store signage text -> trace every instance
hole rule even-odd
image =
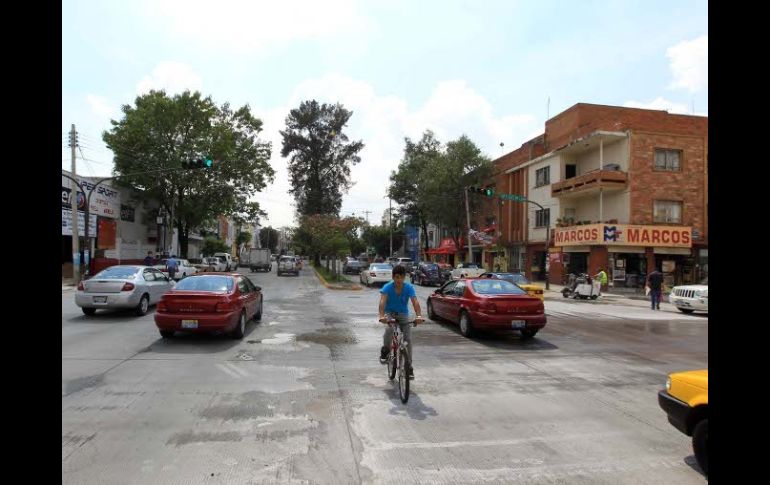
[[[564,228],[555,228],[554,233],[555,246],[586,245],[620,245],[654,247],[677,247],[688,248],[692,247],[692,228],[681,226],[650,226],[615,224],[591,224],[593,225],[576,226]]]

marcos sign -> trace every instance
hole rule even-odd
[[[555,246],[594,245],[605,245],[692,248],[692,228],[681,226],[663,226],[608,224],[593,224],[554,229]]]

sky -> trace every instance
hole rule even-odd
[[[429,128],[443,144],[466,134],[493,160],[543,132],[545,121],[579,102],[666,110],[672,113],[708,115],[708,1],[485,0],[358,1],[354,0],[297,1],[227,0],[140,0],[129,2],[62,1],[62,170],[72,167],[67,135],[73,123],[79,132],[78,175],[111,175],[113,154],[102,142],[102,132],[111,128],[110,120],[121,120],[121,107],[152,89],[164,89],[169,95],[196,89],[219,105],[246,106],[264,123],[260,138],[273,146],[270,163],[276,173],[274,182],[253,197],[269,215],[264,224],[276,227],[296,225],[286,160],[281,157],[281,131],[289,111],[308,99],[341,104],[353,113],[345,132],[351,140],[363,140],[362,161],[350,170],[354,185],[344,197],[341,214],[368,217],[369,223],[379,223],[388,206],[386,187],[403,154],[405,136],[417,140]]]

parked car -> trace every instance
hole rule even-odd
[[[542,286],[530,282],[523,273],[518,273],[486,272],[479,276],[482,278],[487,278],[502,279],[515,284],[526,291],[529,294],[544,300],[544,291]]]
[[[174,287],[174,282],[166,275],[152,267],[133,265],[119,265],[109,267],[101,271],[88,280],[79,283],[75,296],[75,304],[80,307],[85,315],[94,315],[97,309],[133,309],[137,315],[141,316],[146,314],[150,306],[158,302],[163,294]]]
[[[361,254],[357,259],[359,263],[361,270],[369,269],[368,268],[371,262],[369,257],[365,254]]]
[[[243,337],[247,321],[261,319],[263,308],[263,297],[260,286],[256,286],[247,278],[238,274],[209,273],[194,275],[179,282],[174,289],[166,293],[159,302],[154,318],[162,338],[172,338],[176,331],[203,332],[227,332],[234,338],[239,339]]]
[[[198,272],[198,268],[196,267],[186,259],[177,259],[177,270],[174,277],[175,280],[180,280],[190,275],[194,274]],[[162,259],[158,265],[152,266],[168,276],[167,265],[168,259]]]
[[[678,308],[678,310],[684,313],[692,313],[695,311],[701,311],[708,312],[708,280],[706,279],[698,285],[689,285],[675,286],[672,290],[669,296],[669,302]]]
[[[299,269],[295,260],[294,256],[281,256],[278,262],[277,267],[277,275],[279,276],[285,273],[292,273],[296,276],[299,276]]]
[[[411,280],[413,284],[418,284],[422,286],[429,285],[442,285],[445,281],[440,272],[437,263],[419,263],[412,273]]]
[[[450,264],[446,263],[435,263],[439,266],[439,270],[444,281],[448,281],[451,277],[451,272],[454,268]]]
[[[686,435],[692,437],[693,452],[700,467],[707,476],[708,474],[708,370],[696,370],[669,374],[666,384],[666,388],[658,393],[659,406],[666,412],[669,422],[677,429]]]
[[[227,266],[225,261],[221,258],[216,256],[211,256],[213,257],[204,258],[205,263],[209,266],[207,271],[212,272],[222,272],[226,271]]]
[[[360,282],[368,287],[375,283],[382,283],[384,284],[392,280],[392,274],[393,266],[388,263],[372,263],[368,269],[360,273]]]
[[[451,278],[456,280],[463,278],[471,278],[478,277],[486,271],[476,263],[463,262],[458,264],[451,272]]]
[[[466,279],[447,282],[427,298],[428,315],[431,320],[443,319],[459,324],[461,333],[469,338],[477,330],[515,330],[520,332],[522,339],[532,338],[547,324],[543,301],[530,295],[518,286],[504,279]]]
[[[218,257],[225,262],[225,267],[224,271],[230,271],[236,268],[234,264],[233,259],[230,253],[222,252],[218,252],[213,254],[213,256]]]
[[[394,266],[396,265],[400,265],[404,266],[407,272],[407,273],[411,273],[413,271],[414,267],[414,260],[410,258],[406,257],[399,257],[398,259],[397,257]]]
[[[362,269],[361,264],[358,260],[352,258],[348,258],[345,262],[343,266],[343,274],[360,274]]]

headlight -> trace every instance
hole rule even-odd
[[[671,380],[669,376],[666,381],[666,388],[667,392],[670,391],[671,385]]]
[[[696,290],[694,293],[696,297],[701,297],[702,295],[702,291],[700,290]]]
[[[704,290],[701,294],[702,297],[707,298],[708,298],[708,290]]]

